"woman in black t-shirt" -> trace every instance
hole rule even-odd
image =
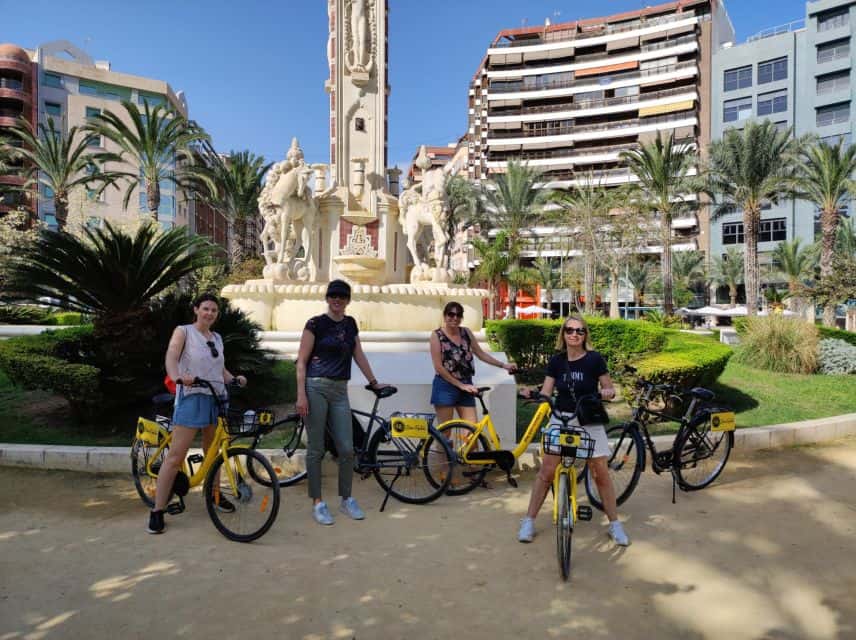
[[[559,334],[556,347],[560,352],[550,359],[541,393],[549,397],[557,391],[557,409],[563,412],[573,412],[576,408],[575,398],[599,392],[604,400],[614,399],[615,389],[607,371],[607,366],[602,356],[590,347],[588,328],[582,316],[572,315],[565,320]],[[597,486],[605,511],[610,522],[608,534],[617,545],[629,546],[629,540],[618,518],[616,499],[613,483],[608,473],[607,460],[610,452],[604,425],[588,424],[584,427],[595,442],[594,451],[588,464]],[[534,537],[534,520],[543,503],[560,459],[554,455],[544,455],[540,469],[534,481],[526,516],[521,521],[518,537],[519,542],[531,542]]]
[[[326,290],[327,312],[309,319],[302,334],[297,360],[297,411],[303,416],[308,416],[306,422],[308,439],[306,457],[309,496],[313,501],[313,516],[319,524],[332,525],[334,520],[321,493],[321,462],[325,453],[324,437],[325,428],[329,428],[338,452],[338,487],[341,500],[340,511],[357,520],[366,517],[351,493],[353,470],[353,445],[352,422],[346,384],[350,378],[352,358],[372,386],[381,387],[376,380],[360,343],[356,321],[344,313],[352,295],[350,285],[342,280],[332,280]]]

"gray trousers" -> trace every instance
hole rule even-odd
[[[306,379],[306,389],[309,406],[309,414],[306,422],[308,439],[306,457],[309,498],[321,499],[321,463],[325,453],[324,435],[325,428],[329,428],[338,452],[338,484],[339,494],[343,499],[351,496],[354,457],[351,414],[347,392],[347,381],[312,377]]]

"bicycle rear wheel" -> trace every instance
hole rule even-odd
[[[433,501],[448,490],[454,467],[454,457],[446,441],[435,428],[429,426],[429,435],[428,439],[392,437],[387,424],[375,431],[367,451],[367,463],[379,485],[400,501],[412,504],[423,504]]]
[[[643,469],[645,452],[644,442],[637,426],[631,422],[614,425],[607,428],[606,432],[609,442],[610,454],[607,460],[609,475],[612,480],[616,496],[617,505],[623,504],[630,496],[637,485]],[[603,507],[598,490],[590,469],[586,466],[585,479],[586,491],[591,505],[602,511]]]
[[[572,540],[575,514],[572,513],[571,504],[569,475],[564,472],[560,472],[558,482],[558,508],[556,526],[557,554],[560,572],[563,579],[567,581],[569,577],[571,568]]]
[[[157,474],[170,448],[166,447],[158,453],[158,447],[145,442],[139,439],[135,439],[131,449],[131,456],[132,474],[137,492],[142,500],[148,507],[153,508],[155,499],[157,479]],[[154,475],[149,474],[149,467]]]
[[[304,430],[303,423],[299,421],[285,421],[276,425],[270,433],[257,436],[253,444],[253,449],[277,449],[270,451],[269,459],[278,479],[279,487],[286,487],[298,483],[307,476],[305,449],[301,447]],[[263,476],[256,481],[264,482]],[[253,472],[252,465],[249,471]]]
[[[204,493],[207,510],[216,528],[228,539],[239,542],[248,542],[258,539],[269,530],[277,516],[280,498],[277,476],[268,460],[256,450],[242,447],[228,448],[226,460],[219,456],[207,474],[204,487]]]
[[[451,495],[462,495],[468,493],[483,483],[490,466],[485,464],[468,464],[463,461],[460,453],[465,444],[474,436],[476,429],[468,423],[462,422],[447,422],[438,429],[440,433],[449,444],[456,464],[446,494]],[[489,450],[490,446],[487,439],[483,434],[479,434],[478,440],[470,451],[476,452]]]
[[[683,428],[676,438],[674,451],[680,453],[674,458],[673,467],[679,486],[686,491],[698,490],[707,487],[720,475],[726,464],[733,446],[734,436],[733,431],[710,432],[710,422],[706,421],[700,424]]]

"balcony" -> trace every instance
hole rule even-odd
[[[20,72],[24,74],[28,74],[32,72],[32,64],[23,61],[18,58],[10,56],[0,55],[0,69],[12,69]]]
[[[616,154],[626,150],[638,148],[638,143],[621,143],[623,144],[606,145],[595,148],[577,151],[573,149],[525,150],[510,155],[503,158],[488,158],[488,163],[497,162],[506,162],[510,159],[531,160],[561,158],[568,161],[572,161],[576,162],[576,158],[583,159],[595,156],[600,156]]]
[[[504,83],[508,86],[499,85],[490,87],[488,93],[488,99],[511,99],[500,94],[506,94],[525,93],[560,89],[577,88],[581,91],[596,90],[601,90],[609,87],[615,83],[630,80],[640,80],[654,76],[687,70],[697,71],[696,61],[692,60],[679,63],[659,66],[641,70],[608,74],[600,79],[608,79],[609,83],[604,85],[591,77],[576,79],[542,82],[527,87],[523,82],[511,83]],[[514,96],[518,99],[524,99],[532,96]]]

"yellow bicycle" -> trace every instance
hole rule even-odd
[[[168,505],[167,512],[174,515],[185,511],[184,497],[190,489],[204,483],[203,491],[208,513],[217,529],[230,540],[244,542],[256,540],[269,530],[277,516],[280,500],[280,488],[276,473],[267,458],[248,444],[235,443],[238,438],[252,438],[273,425],[273,415],[270,411],[241,412],[228,409],[225,401],[220,398],[209,381],[198,379],[194,385],[207,387],[217,400],[219,414],[213,440],[204,455],[196,454],[188,456],[176,477],[170,498],[174,495],[179,499]],[[155,421],[140,417],[131,449],[132,474],[138,494],[146,505],[153,508],[158,472],[168,451],[172,438],[170,420],[160,415]],[[219,506],[223,498],[234,509],[228,510]]]

